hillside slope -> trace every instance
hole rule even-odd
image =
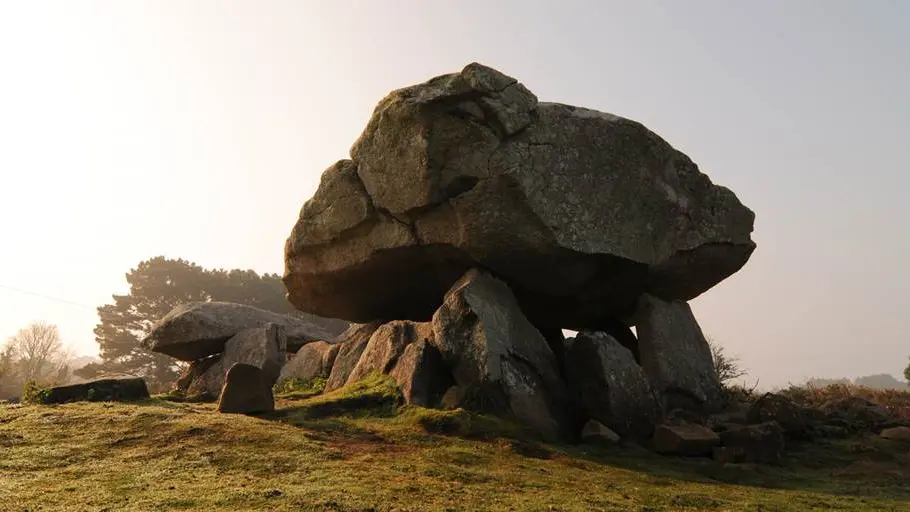
[[[211,404],[175,403],[158,398],[136,404],[86,403],[52,406],[0,404],[0,510],[138,510],[292,510],[296,511],[541,510],[675,511],[680,510],[910,510],[909,446],[872,437],[789,448],[787,460],[780,466],[719,465],[711,460],[662,458],[635,446],[592,447],[543,445],[524,437],[519,429],[504,422],[463,413],[398,407],[395,386],[377,377],[327,395],[287,394],[280,397],[276,414],[260,418],[218,414]]]

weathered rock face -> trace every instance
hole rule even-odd
[[[592,418],[605,425],[620,435],[641,438],[650,436],[659,414],[657,403],[643,370],[635,361],[632,353],[611,336],[603,333],[580,332],[575,338],[567,340],[565,354],[565,374],[569,392],[585,416]]]
[[[438,350],[424,338],[410,344],[406,347],[389,374],[398,384],[406,403],[426,407],[440,405],[442,397],[453,382]]]
[[[328,378],[330,374],[336,357],[341,347],[338,343],[331,344],[323,341],[306,344],[286,362],[279,377],[279,382],[288,379],[300,379],[304,381],[311,381],[316,378]]]
[[[352,372],[359,361],[372,335],[380,327],[382,323],[374,322],[366,324],[354,324],[344,333],[338,337],[340,346],[325,387],[325,392],[329,392],[342,387],[347,383]]]
[[[407,346],[416,341],[427,341],[433,337],[432,325],[428,323],[417,323],[410,321],[393,321],[381,326],[373,333],[359,359],[348,378],[347,383],[357,382],[374,372],[388,374],[392,370]]]
[[[284,327],[289,345],[298,347],[310,341],[334,339],[338,334],[338,321],[329,319],[324,325],[311,320],[318,317],[310,315],[310,320],[276,313],[245,305],[222,302],[192,302],[178,306],[155,324],[148,336],[142,340],[142,346],[146,349],[186,361],[192,361],[223,352],[225,348],[225,342],[239,332],[248,329],[262,327],[271,324]]]
[[[102,379],[78,384],[48,388],[40,398],[40,402],[46,404],[55,404],[80,401],[136,401],[146,399],[150,397],[145,381],[141,378],[125,378],[121,379]]]
[[[512,293],[504,283],[480,271],[472,270],[455,283],[432,320],[434,336],[431,342],[439,351],[461,391],[461,406],[502,414],[510,414],[537,430],[544,438],[555,439],[565,434],[567,393],[559,373],[555,357],[547,342],[522,314]]]
[[[218,406],[219,412],[230,413],[251,414],[269,412],[274,411],[274,399],[272,391],[272,384],[268,382],[262,369],[255,366],[243,363],[236,363],[227,370],[224,386],[221,391]]]
[[[646,295],[640,299],[640,304],[635,316],[637,324],[638,342],[642,365],[652,385],[661,400],[666,411],[677,407],[710,411],[720,408],[722,401],[721,389],[715,373],[710,348],[688,305],[680,301],[668,302]]]
[[[227,370],[237,363],[243,363],[257,367],[262,371],[262,377],[271,387],[276,382],[284,364],[287,341],[284,327],[269,323],[266,327],[241,330],[225,343],[225,352],[219,356],[195,362],[191,366],[190,373],[195,375],[186,378],[190,380],[183,391],[188,395],[202,395],[217,398],[223,386]],[[179,390],[183,382],[178,382]]]
[[[447,289],[471,267],[486,267],[509,283],[528,317],[540,327],[602,330],[607,319],[628,317],[643,291],[668,300],[690,300],[740,269],[756,247],[750,238],[754,216],[730,190],[713,184],[688,157],[637,122],[592,110],[542,102],[515,79],[476,63],[458,73],[437,77],[425,83],[395,91],[380,102],[363,133],[350,150],[352,159],[337,162],[324,173],[317,193],[303,207],[285,247],[285,279],[290,301],[302,311],[361,322],[398,319],[428,320]]]
[[[739,425],[718,433],[724,450],[720,452],[715,452],[715,458],[724,462],[751,462],[774,463],[779,461],[783,455],[785,446],[784,432],[780,425],[774,421],[753,425]]]

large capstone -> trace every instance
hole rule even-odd
[[[458,72],[392,92],[379,103],[362,135],[351,148],[351,159],[337,162],[325,171],[316,194],[305,204],[285,246],[285,280],[291,302],[302,311],[360,322],[401,319],[427,321],[439,306],[446,291],[471,267],[485,268],[508,283],[528,318],[540,329],[564,328],[606,330],[615,320],[629,318],[639,296],[646,292],[667,301],[692,299],[743,267],[756,246],[751,239],[754,215],[729,189],[714,184],[689,158],[638,122],[593,110],[554,103],[542,103],[517,80],[475,62]]]

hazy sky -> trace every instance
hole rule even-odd
[[[80,353],[94,353],[95,307],[126,291],[125,272],[155,254],[188,259],[204,266],[282,272],[282,247],[303,202],[313,194],[322,170],[347,153],[377,103],[387,92],[478,61],[518,78],[543,100],[582,105],[639,120],[694,159],[715,182],[732,188],[756,214],[756,252],[742,271],[692,302],[704,331],[739,357],[765,388],[816,376],[836,377],[885,372],[900,375],[910,353],[910,218],[910,1],[581,1],[286,1],[0,1],[0,340],[34,319],[53,322]],[[15,291],[9,287],[71,301],[57,302]]]

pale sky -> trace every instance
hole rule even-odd
[[[910,351],[910,203],[910,1],[574,1],[179,1],[0,1],[0,340],[36,319],[55,323],[79,353],[94,354],[95,307],[128,290],[123,276],[140,261],[156,255],[185,258],[204,266],[283,272],[282,247],[304,201],[314,193],[322,170],[347,153],[378,101],[391,90],[481,61],[519,79],[542,99],[595,108],[641,121],[697,162],[715,182],[730,187],[756,214],[756,252],[742,271],[692,302],[704,331],[741,359],[763,388],[816,377],[853,377],[880,372],[900,376]],[[60,298],[68,304],[22,293],[9,288]]]

